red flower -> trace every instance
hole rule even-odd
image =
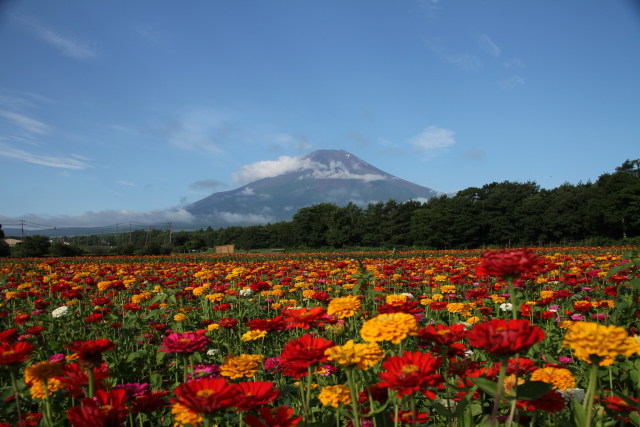
[[[30,316],[29,314],[21,313],[23,314],[19,314],[14,317],[14,321],[17,325],[21,325],[25,323],[30,320]]]
[[[395,313],[401,312],[415,315],[423,312],[425,310],[421,307],[418,307],[419,301],[413,300],[415,301],[393,302],[395,303],[382,304],[378,306],[378,314]]]
[[[295,309],[287,309],[283,312],[286,316],[285,322],[287,322],[287,329],[301,328],[307,330],[309,329],[311,324],[320,320],[328,314],[323,307],[314,307],[310,309],[305,308]]]
[[[527,319],[518,319],[506,321],[503,319],[493,319],[475,325],[469,332],[468,337],[470,345],[480,348],[496,356],[516,354],[525,350],[544,339],[545,335],[544,331],[538,327],[532,325]]]
[[[310,334],[306,334],[299,338],[290,340],[285,346],[281,355],[282,360],[281,365],[283,366],[285,375],[291,376],[295,378],[299,378],[307,375],[307,368],[314,363],[321,363],[326,361],[325,350],[336,345],[333,341],[318,337],[314,337]]]
[[[630,413],[638,410],[638,406],[633,406],[628,403],[620,397],[616,396],[612,396],[610,397],[606,397],[601,401],[605,404],[606,408],[610,409],[616,412],[626,412]],[[627,399],[637,404],[638,400],[631,397],[627,397]]]
[[[83,320],[88,323],[96,323],[100,322],[103,318],[103,314],[99,313],[95,313],[88,316]]]
[[[22,341],[15,344],[0,343],[0,366],[8,366],[20,363],[28,360],[34,348],[30,343]]]
[[[481,263],[476,268],[476,274],[479,276],[485,276],[489,275],[494,276],[514,278],[522,274],[532,272],[538,270],[544,264],[544,260],[538,257],[534,252],[529,249],[517,249],[513,250],[487,251],[483,254]]]
[[[275,416],[270,408],[266,407],[260,408],[258,412],[259,413],[259,417],[255,415],[250,415],[245,418],[245,423],[250,427],[296,427],[301,420],[301,417],[294,416],[293,409],[285,406],[282,406],[276,409]]]
[[[79,366],[81,365],[75,363],[67,364],[63,367],[63,373],[64,377],[60,380],[66,384],[67,391],[74,397],[80,397],[84,396],[84,392],[82,388],[88,386],[88,378],[87,371]],[[94,389],[101,389],[103,380],[109,377],[109,372],[106,364],[102,364],[101,366],[92,368],[94,375]]]
[[[412,411],[402,411],[402,410],[398,412],[398,419],[394,419],[394,413],[390,414],[392,419],[399,423],[404,423],[412,425],[416,425],[420,425],[428,423],[431,419],[428,413],[424,412],[416,412],[415,423],[417,424],[414,424],[413,413]]]
[[[426,341],[435,343],[441,345],[449,346],[452,344],[465,338],[467,334],[466,327],[462,324],[456,324],[449,326],[441,324],[437,324],[435,325],[429,325],[418,330],[418,339],[421,341]]]
[[[397,391],[399,397],[407,396],[419,391],[431,398],[436,397],[425,388],[429,386],[439,386],[442,382],[442,376],[435,373],[443,361],[430,353],[423,353],[419,351],[413,352],[406,351],[402,356],[392,356],[385,360],[381,366],[386,370],[380,374],[380,382],[377,386],[384,387],[388,387]]]
[[[102,362],[102,354],[106,351],[113,349],[116,344],[108,339],[101,338],[96,340],[78,341],[72,342],[71,344],[64,346],[66,348],[77,354],[81,365],[91,367],[99,367]]]
[[[227,317],[223,317],[218,323],[221,328],[223,328],[230,329],[235,327],[237,325],[238,321],[235,319]]]
[[[17,329],[13,328],[0,332],[0,343],[12,343],[16,341],[19,334],[18,333]]]
[[[202,351],[206,348],[210,341],[206,336],[192,332],[178,333],[174,332],[166,337],[161,344],[161,347],[158,351],[170,353],[193,353],[197,351]]]
[[[82,400],[82,406],[72,407],[67,412],[68,419],[72,426],[79,427],[117,427],[122,426],[128,414],[126,406],[126,391],[123,389],[115,389],[108,392],[102,390],[98,390],[94,399],[86,398]]]
[[[548,391],[545,395],[538,399],[533,401],[518,401],[517,403],[518,407],[532,412],[541,410],[549,412],[557,412],[563,410],[566,405],[564,398],[561,393],[554,391]]]
[[[153,412],[163,407],[167,406],[168,402],[164,398],[170,393],[167,391],[154,391],[140,396],[136,396],[131,402],[131,409],[133,413],[148,413]]]
[[[44,327],[39,325],[35,325],[28,328],[25,331],[26,334],[37,335],[41,334],[42,332],[45,328]]]
[[[279,396],[280,391],[274,388],[274,383],[270,382],[258,381],[241,382],[237,384],[238,388],[241,393],[241,397],[235,404],[239,411],[247,411],[257,407],[269,404]]]
[[[221,378],[206,378],[193,380],[179,386],[173,391],[178,399],[171,399],[172,403],[178,403],[197,413],[209,413],[235,406],[238,400],[241,396],[239,389],[236,385],[227,383],[225,379]]]
[[[246,322],[246,325],[252,330],[277,331],[281,331],[285,329],[286,325],[284,316],[277,316],[270,319],[256,319]]]

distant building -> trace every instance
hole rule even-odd
[[[5,238],[4,241],[11,247],[12,247],[22,242],[22,240],[20,240],[12,238]]]
[[[216,246],[215,248],[216,254],[233,254],[235,250],[235,245],[224,245],[222,246]]]

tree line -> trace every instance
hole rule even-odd
[[[130,254],[163,254],[177,252],[203,251],[218,245],[234,244],[238,250],[253,250],[267,248],[297,249],[418,248],[440,249],[581,244],[601,245],[621,243],[640,243],[640,159],[626,161],[613,172],[601,175],[595,182],[572,184],[566,183],[554,189],[542,189],[534,182],[495,182],[479,187],[471,187],[452,195],[443,195],[424,202],[415,201],[397,202],[393,200],[370,204],[364,207],[351,203],[341,207],[331,203],[323,203],[298,210],[290,221],[261,225],[227,227],[218,229],[207,228],[194,231],[179,231],[170,236],[163,230],[138,231],[129,236],[126,243],[114,241],[110,253]],[[70,248],[57,246],[53,252],[71,252]]]

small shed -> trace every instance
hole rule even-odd
[[[223,245],[221,246],[215,246],[215,253],[218,254],[233,254],[235,250],[235,245]]]

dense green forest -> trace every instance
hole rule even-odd
[[[640,243],[640,159],[625,162],[612,173],[603,174],[593,183],[565,184],[550,190],[542,189],[534,182],[496,182],[463,190],[452,196],[443,195],[424,202],[410,201],[401,203],[391,200],[361,207],[352,203],[345,206],[325,203],[299,209],[290,221],[264,225],[238,226],[216,229],[208,228],[194,231],[140,230],[113,236],[86,236],[48,245],[48,239],[33,235],[11,252],[13,256],[42,255],[72,256],[85,253],[90,248],[93,252],[108,251],[115,254],[163,254],[182,252],[204,251],[218,245],[234,244],[237,250],[254,250],[266,248],[298,249],[415,248],[447,249],[516,246],[569,245],[599,245],[621,243]]]

